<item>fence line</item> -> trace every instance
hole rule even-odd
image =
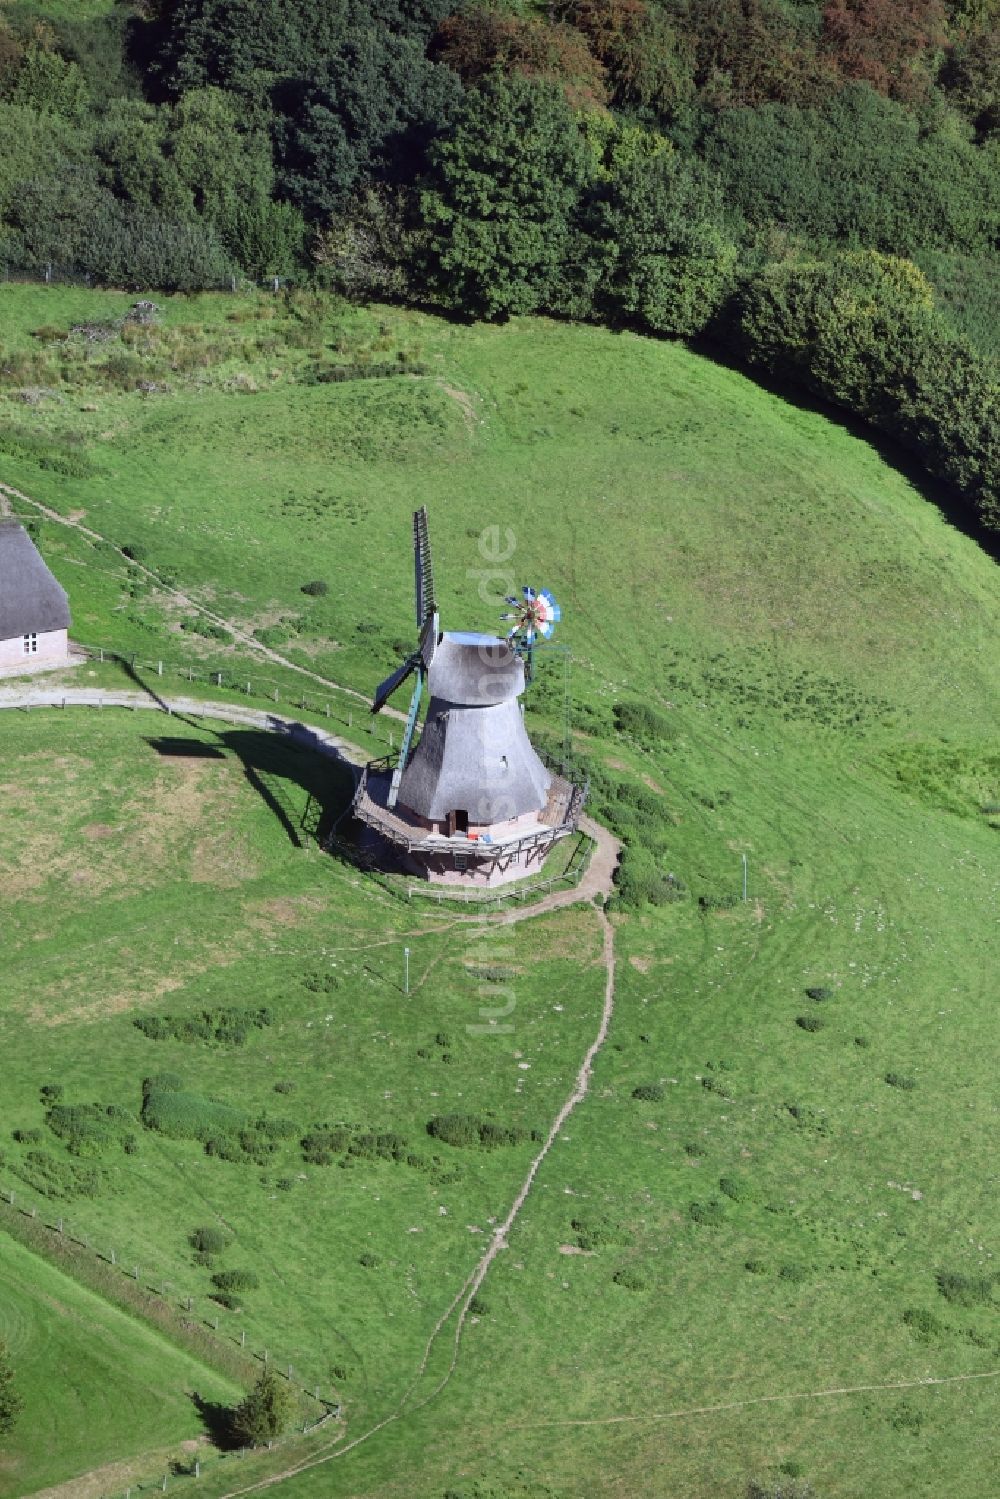
[[[73,1230],[63,1215],[54,1212],[50,1204],[40,1208],[22,1188],[0,1187],[0,1203],[9,1208],[8,1231],[27,1247],[40,1252],[59,1250],[55,1259],[74,1260],[78,1269],[86,1264],[79,1250],[93,1257],[90,1273],[91,1288],[146,1318],[195,1355],[232,1379],[245,1381],[255,1373],[255,1364],[276,1369],[291,1385],[323,1408],[323,1419],[342,1411],[339,1396],[320,1395],[321,1384],[303,1380],[291,1362],[278,1359],[264,1346],[258,1350],[247,1342],[245,1330],[231,1333],[219,1327],[219,1315],[185,1321],[193,1315],[195,1300],[212,1299],[203,1292],[194,1295],[178,1295],[173,1282],[162,1275],[140,1275],[141,1266],[132,1255],[121,1256],[116,1249],[98,1247],[90,1234]],[[176,1302],[167,1294],[174,1291]]]
[[[358,705],[359,722],[355,726],[356,702],[347,689],[331,685],[325,693],[318,689],[309,694],[303,686],[293,690],[287,682],[255,671],[250,663],[220,667],[191,662],[171,662],[160,657],[142,657],[139,653],[119,651],[108,647],[73,640],[71,650],[96,663],[117,665],[129,672],[155,677],[157,682],[177,680],[192,685],[203,685],[242,696],[265,700],[310,712],[377,739],[383,738],[381,721],[368,714]],[[384,731],[391,746],[395,745],[396,731],[390,727]],[[155,690],[141,681],[141,686],[155,699]]]
[[[105,281],[99,276],[75,266],[62,265],[54,261],[44,261],[34,266],[13,266],[5,262],[0,269],[0,278],[4,283],[36,285],[46,284],[79,286],[100,290],[130,294],[153,291],[163,295],[175,294],[162,288],[128,287]],[[200,292],[216,291],[227,292],[233,295],[254,290],[262,290],[276,293],[292,288],[299,283],[293,278],[286,276],[271,276],[257,280],[242,274],[223,277],[187,291]]]

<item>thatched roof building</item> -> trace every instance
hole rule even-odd
[[[70,623],[70,612],[67,594],[51,573],[27,532],[18,520],[4,519],[0,521],[0,669],[56,664],[68,657],[67,633]]]

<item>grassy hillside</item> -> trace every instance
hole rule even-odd
[[[364,1434],[416,1382],[407,1418],[276,1491],[284,1495],[725,1495],[800,1475],[824,1499],[861,1493],[979,1498],[995,1465],[997,1343],[990,1108],[997,861],[997,595],[994,565],[887,458],[814,411],[798,409],[678,347],[544,322],[468,329],[415,314],[343,311],[323,302],[168,302],[161,334],[133,354],[167,391],[122,391],[102,351],[62,359],[38,405],[4,396],[1,479],[143,556],[190,594],[336,680],[367,689],[410,635],[408,512],[428,503],[444,624],[490,628],[510,583],[548,584],[564,606],[560,639],[572,648],[573,738],[609,808],[687,888],[676,903],[615,914],[618,1007],[589,1098],[566,1126],[485,1286],[450,1381],[451,1323],[418,1378],[425,1342],[513,1198],[537,1143],[448,1146],[425,1133],[433,1114],[464,1113],[527,1133],[548,1128],[596,1031],[603,984],[596,913],[564,911],[491,934],[416,913],[309,845],[310,798],[336,808],[347,786],[311,758],[269,750],[257,736],[149,715],[54,713],[2,717],[3,815],[4,1129],[41,1129],[43,1144],[6,1146],[3,1184],[36,1196],[53,1177],[25,1160],[40,1147],[67,1173],[78,1161],[44,1122],[39,1087],[139,1113],[143,1076],[175,1072],[190,1116],[217,1105],[294,1122],[269,1155],[256,1136],[233,1160],[133,1121],[138,1150],[97,1152],[98,1193],[40,1203],[164,1277],[228,1338],[241,1330],[344,1401],[348,1439]],[[71,594],[79,635],[178,661],[245,660],[238,646],[183,630],[168,595],[132,576],[124,559],[47,520],[39,540]],[[6,289],[10,342],[38,352],[31,328],[120,314],[126,298]],[[190,1019],[228,1006],[273,1012],[241,1042],[144,1035],[135,1018]],[[543,664],[531,711],[536,731],[561,731],[561,657]],[[209,1302],[212,1273],[236,1266],[259,1276],[238,1312]],[[187,1236],[202,1220],[223,1225],[231,1244],[214,1264],[195,1263]],[[483,578],[482,532],[495,525],[513,553],[508,578]],[[345,1131],[327,1164],[304,1158],[300,1140],[321,1123]],[[498,986],[513,993],[512,1032],[478,1032]],[[394,359],[407,374],[328,381],[333,366],[358,374]],[[402,945],[411,947],[414,994],[400,994]],[[219,1471],[200,1480],[208,1499],[230,1491]],[[750,899],[732,904],[747,853]],[[319,599],[299,592],[310,578],[330,583]]]
[[[191,1393],[206,1401],[233,1399],[233,1385],[61,1273],[4,1234],[0,1234],[0,1332],[17,1366],[17,1387],[26,1404],[15,1435],[4,1440],[0,1458],[0,1493],[9,1499],[29,1494],[70,1473],[119,1462],[124,1476],[127,1460],[154,1447],[196,1438],[203,1430]]]

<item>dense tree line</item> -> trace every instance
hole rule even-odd
[[[232,276],[313,276],[352,296],[412,299],[482,318],[537,311],[719,341],[744,361],[855,411],[907,444],[996,524],[998,238],[1000,229],[1000,0],[553,0],[546,6],[499,0],[120,0],[108,14],[89,21],[44,20],[44,0],[14,0],[0,19],[0,253],[10,265],[72,264],[102,281],[179,290],[222,284]]]

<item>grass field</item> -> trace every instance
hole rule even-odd
[[[338,681],[365,690],[409,642],[409,510],[428,502],[445,625],[489,627],[510,584],[551,585],[563,606],[575,749],[658,837],[652,856],[684,882],[685,899],[616,915],[616,1016],[587,1101],[566,1125],[485,1285],[450,1383],[419,1410],[449,1368],[451,1328],[434,1348],[409,1414],[349,1453],[278,1487],[281,1495],[743,1496],[751,1476],[776,1485],[797,1475],[831,1496],[983,1495],[996,1465],[997,1317],[993,1082],[997,856],[997,601],[995,565],[873,447],[678,347],[544,322],[464,329],[415,314],[206,298],[165,303],[163,340],[133,354],[169,389],[144,397],[71,353],[17,377],[60,394],[27,407],[10,375],[0,407],[0,478],[143,557],[211,609]],[[537,1143],[452,1147],[426,1134],[433,1114],[465,1113],[528,1133],[548,1128],[597,1029],[603,983],[598,916],[585,907],[489,932],[407,907],[315,848],[308,830],[342,804],[348,785],[332,766],[245,732],[142,713],[65,711],[2,716],[2,804],[4,1131],[41,1129],[43,1142],[5,1144],[2,1179],[162,1281],[231,1339],[241,1331],[344,1402],[349,1439],[391,1410],[416,1375],[427,1338],[512,1199]],[[46,521],[39,541],[70,592],[81,637],[172,659],[245,661],[237,644],[200,635],[118,555]],[[250,1145],[233,1161],[141,1125],[142,1077],[175,1072],[191,1117],[220,1103],[245,1111]],[[121,313],[123,296],[4,288],[7,347],[40,358],[31,328]],[[137,1143],[72,1156],[44,1122],[38,1089],[56,1081],[69,1101],[124,1108]],[[182,1020],[227,1006],[273,1012],[241,1042],[148,1038],[135,1018]],[[562,733],[562,666],[543,662],[531,712],[536,729]],[[212,1273],[239,1266],[261,1279],[238,1312],[209,1301]],[[196,1264],[187,1237],[202,1222],[223,1225],[232,1243],[215,1265]],[[345,1130],[330,1165],[304,1159],[300,1140],[319,1125]],[[405,375],[326,381],[332,364],[370,371],[404,351]],[[479,1027],[510,990],[513,1032]],[[497,568],[482,552],[491,526],[512,558]],[[619,711],[636,701],[656,708],[648,733]],[[261,1150],[261,1117],[294,1125]],[[403,943],[412,949],[413,994],[401,994]],[[96,1169],[96,1196],[84,1196],[72,1168]],[[207,1499],[230,1491],[218,1473],[200,1481]],[[747,854],[750,900],[731,904]],[[312,577],[331,584],[324,598],[299,592]]]
[[[203,1430],[191,1394],[207,1401],[232,1401],[234,1385],[190,1358],[150,1330],[77,1284],[0,1232],[0,1333],[15,1360],[25,1409],[13,1438],[5,1440],[0,1462],[0,1494],[9,1499],[28,1494],[74,1470],[126,1461],[154,1446],[193,1441]]]

